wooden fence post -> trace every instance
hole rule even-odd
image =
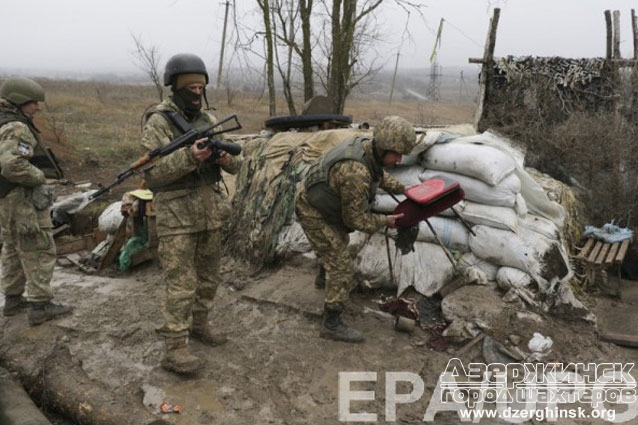
[[[494,11],[493,16],[490,21],[490,26],[486,40],[484,54],[483,58],[479,83],[479,93],[477,109],[475,113],[474,126],[477,131],[483,131],[482,124],[482,120],[484,113],[485,100],[487,93],[487,88],[492,79],[494,71],[493,63],[496,34],[500,12],[500,8],[495,8]]]

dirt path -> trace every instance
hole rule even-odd
[[[421,423],[439,375],[461,346],[452,346],[441,352],[428,348],[429,333],[419,328],[410,334],[394,331],[392,318],[382,316],[374,301],[380,294],[356,293],[345,320],[362,331],[368,340],[363,344],[353,345],[320,339],[318,335],[322,296],[313,286],[314,266],[310,260],[300,258],[279,269],[250,277],[240,265],[227,264],[224,268],[224,284],[220,287],[211,321],[230,336],[230,342],[222,347],[211,348],[193,342],[194,352],[206,360],[205,370],[189,380],[167,372],[159,367],[164,346],[153,330],[161,324],[162,283],[157,267],[153,264],[139,266],[130,273],[111,272],[112,276],[89,276],[68,268],[56,268],[54,285],[58,300],[76,306],[72,316],[32,328],[27,327],[25,314],[0,319],[0,354],[10,349],[27,359],[33,347],[20,341],[36,341],[45,346],[57,343],[66,346],[89,377],[114,392],[157,413],[159,404],[165,402],[182,406],[182,413],[157,416],[179,425],[228,424],[339,424],[338,372],[353,371],[375,372],[378,380],[351,384],[351,390],[375,391],[375,401],[354,401],[350,408],[352,412],[377,413],[378,423],[385,423],[385,377],[388,372],[406,371],[419,375],[424,382],[424,394],[417,402],[397,406],[397,423]],[[547,328],[553,328],[556,347],[563,361],[637,361],[637,350],[619,350],[613,345],[598,341],[591,325],[546,321]],[[461,356],[462,362],[483,361],[479,344]],[[459,424],[457,413],[436,414],[436,424]],[[495,329],[494,334],[507,335],[517,324],[503,322],[503,329]],[[601,421],[559,422],[569,424],[595,424]]]

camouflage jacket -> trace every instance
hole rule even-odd
[[[15,228],[20,234],[32,233],[40,228],[48,228],[52,227],[49,211],[46,207],[40,210],[36,209],[33,202],[34,190],[39,193],[45,182],[46,178],[45,173],[30,162],[36,150],[41,149],[39,137],[37,130],[17,107],[4,99],[0,99],[0,119],[6,123],[0,127],[0,171],[5,183],[15,185],[0,201],[0,207],[2,211],[3,227]],[[10,117],[15,117],[15,120],[7,121]],[[52,190],[50,192],[52,198]]]
[[[220,187],[221,169],[231,174],[235,174],[241,165],[241,158],[232,157],[229,166],[221,167],[212,161],[199,163],[193,156],[189,145],[159,159],[144,175],[147,186],[154,194],[154,203],[158,236],[191,233],[220,228],[230,217],[230,204],[226,192]],[[166,145],[181,135],[181,131],[161,112],[180,112],[178,108],[170,98],[165,100],[148,113],[143,131],[142,144],[145,153]],[[195,129],[202,130],[209,127],[216,122],[215,116],[203,110],[190,124]]]
[[[374,179],[368,167],[359,161],[350,159],[345,159],[332,166],[329,172],[328,181],[329,188],[336,193],[341,204],[342,224],[349,231],[357,230],[368,233],[374,233],[383,227],[386,223],[386,215],[372,212],[370,206],[378,186],[388,192],[399,194],[403,193],[405,189],[404,185],[383,170],[379,181]],[[371,141],[367,138],[363,143],[363,147],[369,157],[376,158],[373,152]],[[321,218],[321,214],[317,211],[316,217]],[[301,195],[307,200],[307,193]],[[301,184],[301,189],[305,192],[305,187]]]

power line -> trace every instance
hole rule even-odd
[[[466,34],[459,28],[457,27],[453,24],[447,19],[445,19],[445,22],[449,25],[453,27],[455,29],[462,35],[470,41],[477,46],[481,48],[485,46],[483,44],[476,41]]]

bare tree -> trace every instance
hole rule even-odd
[[[276,102],[274,76],[274,44],[272,30],[271,19],[270,0],[256,0],[261,10],[264,22],[265,34],[266,64],[266,70],[269,95],[269,112],[270,116],[274,116],[276,113]]]
[[[163,101],[164,93],[162,81],[160,77],[159,66],[160,56],[157,47],[153,45],[150,46],[146,46],[142,43],[141,36],[137,36],[132,35],[135,45],[135,50],[133,53],[138,68],[145,72],[155,86],[160,101]]]
[[[300,70],[303,80],[304,102],[313,97],[315,93],[315,78],[319,81],[333,103],[332,112],[338,114],[343,112],[346,99],[354,87],[371,78],[382,68],[375,65],[376,58],[371,59],[368,54],[375,43],[381,39],[375,15],[384,3],[391,3],[400,7],[407,13],[411,10],[417,10],[421,16],[424,5],[407,0],[318,0],[322,10],[317,11],[314,0],[270,0],[271,13],[268,17],[268,25],[264,14],[264,21],[267,38],[269,32],[275,44],[266,43],[274,49],[265,53],[266,64],[276,63],[283,85],[283,89],[291,115],[295,113],[292,93],[294,70]],[[286,49],[285,54],[278,51],[282,48]],[[265,0],[258,0],[258,4],[262,5]]]

